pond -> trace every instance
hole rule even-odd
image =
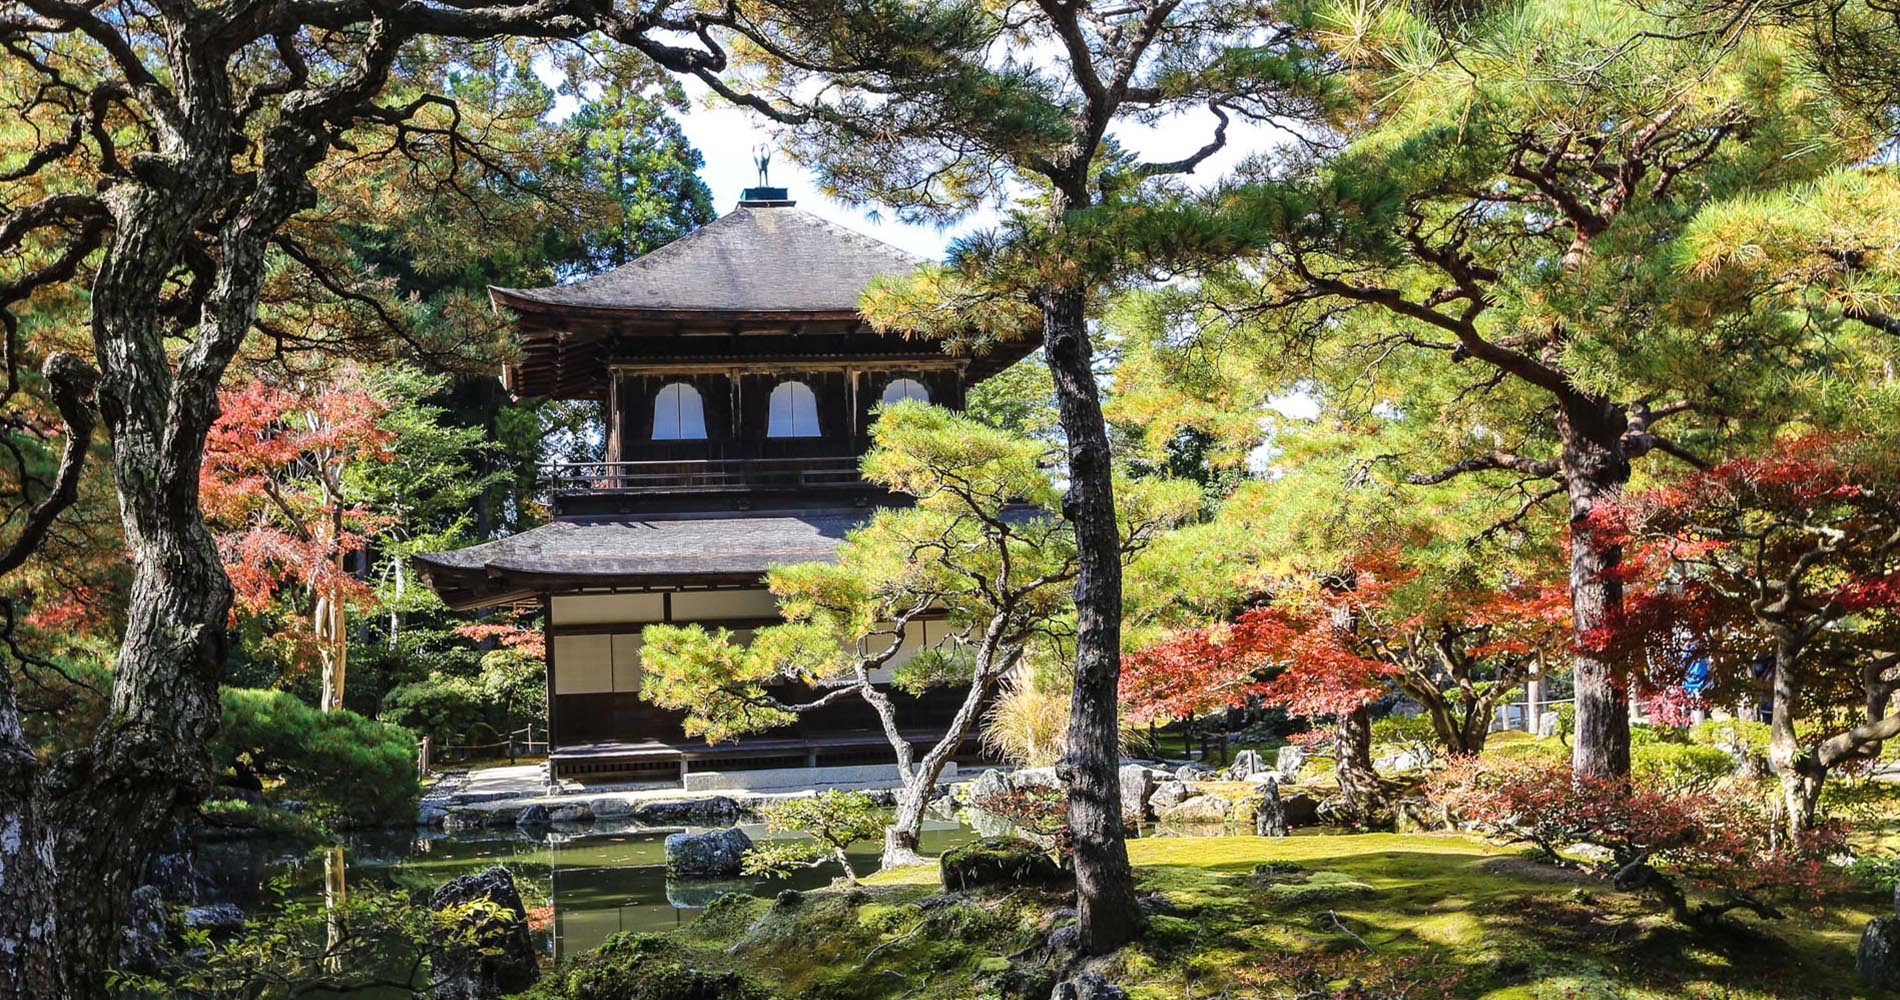
[[[734,891],[769,896],[786,889],[812,889],[829,884],[839,873],[835,865],[800,870],[784,878],[672,879],[664,868],[664,839],[681,828],[645,829],[599,822],[567,831],[492,830],[448,833],[420,829],[410,836],[394,831],[354,837],[343,843],[307,852],[292,852],[267,841],[229,841],[198,844],[196,865],[205,901],[231,902],[254,914],[269,909],[277,892],[319,906],[328,894],[388,887],[430,891],[451,879],[501,863],[513,870],[528,910],[537,945],[551,960],[584,953],[619,931],[660,931],[691,922],[700,910],[722,893]],[[927,820],[920,847],[933,855],[976,838],[977,832],[957,821]],[[876,870],[881,844],[867,841],[848,852],[860,874]],[[762,824],[740,824],[756,842],[768,838]]]

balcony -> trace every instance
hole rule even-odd
[[[863,490],[869,488],[859,474],[859,459],[853,456],[765,459],[668,460],[564,463],[542,465],[542,485],[557,495],[593,492],[642,495]]]

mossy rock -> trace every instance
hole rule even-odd
[[[742,972],[698,967],[679,943],[655,934],[619,934],[609,938],[598,949],[567,964],[523,996],[523,1000],[773,1000],[777,995]]]
[[[1276,903],[1287,906],[1303,906],[1375,895],[1379,892],[1370,884],[1357,881],[1342,873],[1326,871],[1313,871],[1300,878],[1290,878],[1271,882],[1263,887],[1264,894]]]
[[[1010,837],[994,837],[982,839],[944,853],[940,859],[942,883],[947,890],[962,891],[994,885],[1046,884],[1063,881],[1065,874],[1046,850],[1026,840]]]

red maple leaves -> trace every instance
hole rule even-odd
[[[209,524],[213,527],[235,592],[234,612],[261,613],[293,587],[319,605],[360,605],[372,596],[369,587],[346,570],[346,556],[365,548],[368,536],[386,524],[386,519],[346,497],[343,471],[352,462],[389,460],[393,434],[377,425],[388,405],[368,394],[345,386],[348,376],[333,385],[289,389],[255,380],[243,388],[220,394],[221,415],[208,436],[200,478],[201,501]],[[302,645],[318,639],[324,623],[316,618],[297,625],[297,616],[290,616],[289,630],[307,629],[310,635],[290,636]]]

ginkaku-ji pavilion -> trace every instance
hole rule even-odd
[[[876,764],[892,758],[869,707],[849,698],[765,736],[711,746],[685,736],[679,715],[639,700],[641,628],[650,623],[702,623],[740,634],[779,620],[762,578],[772,565],[833,558],[842,536],[875,506],[905,502],[858,477],[874,407],[887,400],[914,399],[961,408],[967,388],[1023,357],[1035,344],[1011,344],[981,357],[950,356],[929,340],[873,331],[856,310],[860,293],[875,277],[912,271],[921,261],[892,246],[798,210],[782,188],[749,188],[734,212],[615,270],[557,287],[491,289],[492,303],[515,318],[523,350],[503,379],[518,396],[597,401],[604,406],[605,461],[547,467],[553,522],[538,528],[458,550],[417,555],[416,566],[452,609],[536,603],[546,611],[551,777],[683,780],[690,771]],[[926,696],[904,712],[922,744],[940,737],[958,692]],[[927,621],[906,643],[913,650],[936,640]]]

